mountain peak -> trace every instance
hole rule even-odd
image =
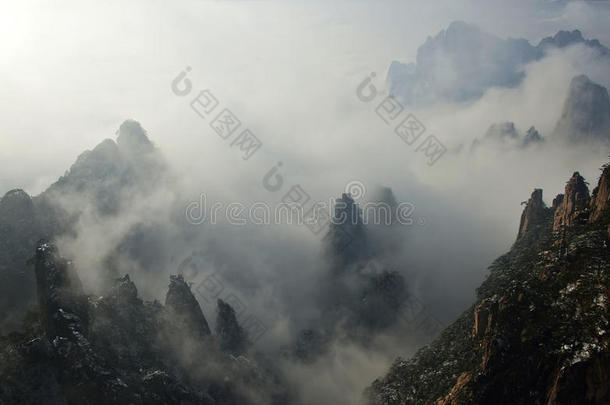
[[[165,306],[176,330],[184,332],[188,336],[198,339],[204,336],[210,335],[210,330],[207,322],[199,304],[182,275],[170,275],[170,282],[168,291],[166,297]]]
[[[610,165],[605,165],[604,167],[597,186],[592,193],[591,204],[591,212],[590,221],[598,221],[603,219],[603,217],[608,215],[610,210]],[[605,221],[609,223],[610,221]]]
[[[575,172],[566,185],[563,199],[556,209],[554,214],[553,231],[559,230],[565,226],[569,226],[586,221],[588,214],[589,198],[589,191],[586,182],[579,172]]]
[[[544,139],[540,134],[537,129],[533,126],[527,130],[527,131],[524,137],[523,142],[523,146],[527,147],[531,144],[539,143],[544,141]]]
[[[564,104],[561,116],[555,131],[561,135],[573,141],[592,140],[610,140],[610,99],[606,88],[592,81],[585,75],[579,75],[572,78],[569,88],[567,97]]]
[[[531,232],[533,228],[536,228],[543,223],[546,218],[546,207],[542,199],[543,191],[542,189],[535,189],[531,195],[522,214],[518,234],[518,240],[524,237],[526,233]]]
[[[571,31],[561,30],[551,37],[546,37],[541,40],[538,45],[537,48],[543,51],[550,47],[562,48],[577,44],[583,44],[588,47],[597,50],[602,55],[609,55],[610,50],[604,46],[596,39],[588,39],[584,38],[580,30],[576,29]]]
[[[122,123],[117,132],[117,143],[120,150],[130,153],[144,153],[152,151],[154,147],[152,143],[149,139],[146,132],[139,122],[134,120],[129,119]]]
[[[247,337],[245,332],[239,324],[237,318],[235,311],[229,304],[218,298],[217,304],[216,333],[219,339],[220,346],[222,351],[235,355],[239,355],[245,352],[247,344]]]

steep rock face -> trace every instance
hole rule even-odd
[[[30,342],[42,356],[44,363],[52,359],[57,367],[50,370],[57,378],[57,382],[62,388],[66,403],[87,403],[92,404],[121,403],[121,399],[135,401],[136,397],[127,391],[125,383],[108,369],[103,360],[94,350],[89,339],[89,308],[87,299],[82,293],[82,286],[71,264],[59,255],[55,246],[41,240],[36,250],[35,262],[40,318],[42,328],[50,346],[40,340]]]
[[[587,220],[589,212],[589,193],[587,185],[582,176],[576,171],[566,185],[564,195],[561,201],[558,205],[554,213],[553,230],[556,231],[566,226],[571,226],[577,223],[581,223]]]
[[[223,351],[237,356],[245,353],[247,345],[247,337],[245,332],[239,324],[237,320],[235,312],[233,308],[222,300],[218,298],[217,305],[216,334],[219,339],[220,348]]]
[[[600,221],[607,215],[610,208],[610,166],[605,166],[597,186],[594,190],[591,200],[591,206],[590,221]]]
[[[22,190],[10,190],[4,197],[0,198],[0,310],[3,314],[0,324],[0,330],[9,331],[19,327],[20,322],[26,308],[35,302],[35,281],[33,273],[27,269],[26,262],[31,256],[31,252],[35,249],[37,241],[47,235],[42,228],[33,202],[29,195]]]
[[[210,329],[203,313],[189,286],[184,279],[182,275],[171,275],[170,282],[165,302],[165,306],[174,325],[178,333],[193,337],[195,339],[199,339],[211,334]]]
[[[330,225],[329,232],[325,235],[324,240],[327,249],[326,253],[328,258],[335,263],[338,270],[344,269],[351,264],[370,258],[372,254],[362,217],[362,212],[352,197],[348,194],[343,193],[341,198],[337,199],[335,207],[334,220]]]
[[[531,232],[541,225],[548,218],[548,211],[542,199],[542,189],[535,189],[527,203],[521,217],[518,234],[518,239],[522,238],[527,232]]]
[[[51,340],[58,335],[71,334],[68,329],[72,327],[72,321],[82,323],[81,333],[87,328],[86,322],[88,314],[80,280],[69,262],[58,255],[55,246],[41,239],[36,249],[35,268],[38,303],[42,324]]]
[[[563,109],[555,130],[556,134],[575,142],[590,141],[610,141],[610,99],[606,88],[598,84],[593,82],[586,75],[581,75],[573,78],[570,84],[567,97],[564,103]]]
[[[490,274],[477,291],[477,302],[443,332],[437,340],[408,360],[397,359],[386,376],[375,381],[366,393],[368,403],[377,405],[434,404],[537,404],[554,405],[610,403],[610,388],[607,383],[610,370],[610,342],[608,308],[610,297],[610,242],[607,230],[610,220],[605,214],[594,221],[580,221],[580,214],[593,210],[597,200],[589,200],[585,180],[576,173],[568,183],[565,196],[556,199],[546,215],[538,216],[536,232],[528,225],[508,253],[498,258],[490,267]],[[543,213],[542,193],[535,190],[521,218],[528,218],[534,212]],[[561,219],[565,232],[553,231],[556,218]],[[605,172],[599,182],[607,181]],[[549,214],[554,209],[558,217]]]
[[[336,337],[344,338],[347,336],[353,342],[364,345],[368,344],[374,334],[396,327],[408,316],[406,302],[410,295],[403,274],[396,268],[386,262],[385,257],[393,257],[400,248],[404,236],[396,221],[395,213],[398,203],[391,189],[384,187],[371,193],[374,202],[385,204],[388,209],[384,210],[377,206],[367,212],[368,222],[364,223],[362,210],[351,195],[345,194],[338,200],[331,225],[323,240],[326,256],[326,267],[318,282],[319,287],[315,298],[320,317],[297,334],[296,342],[287,352],[295,361],[310,362],[325,354],[330,347],[330,342]],[[373,215],[377,218],[387,218],[388,223],[381,219],[381,224],[371,225]]]

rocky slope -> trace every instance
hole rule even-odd
[[[578,173],[574,174],[565,187],[565,193],[555,198],[552,206],[547,208],[542,199],[542,190],[535,190],[523,211],[517,240],[511,250],[492,263],[488,277],[478,290],[476,303],[443,332],[438,339],[408,360],[398,359],[385,377],[375,381],[365,394],[368,403],[377,405],[414,404],[610,404],[610,343],[609,328],[610,264],[609,235],[610,213],[609,195],[610,169],[604,167],[598,184],[590,197],[586,181]]]
[[[171,277],[165,305],[156,302],[143,302],[138,296],[136,287],[128,276],[121,277],[103,296],[85,296],[77,274],[70,262],[59,256],[55,245],[42,241],[37,246],[34,260],[39,308],[30,314],[24,330],[0,339],[0,403],[5,404],[221,404],[286,404],[290,402],[271,371],[258,365],[255,353],[242,352],[239,358],[221,352],[217,337],[211,335],[204,316],[188,285],[178,276]],[[233,311],[228,304],[224,304],[223,311]]]

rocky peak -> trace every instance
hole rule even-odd
[[[369,258],[371,254],[361,210],[350,194],[343,193],[341,198],[336,200],[334,216],[325,239],[327,253],[336,264],[344,265],[353,263],[363,259]]]
[[[576,43],[580,43],[585,41],[582,34],[579,30],[568,31],[560,30],[554,36],[550,37],[546,37],[541,40],[538,47],[554,46],[559,47],[565,47]]]
[[[532,127],[531,127],[527,130],[523,140],[523,146],[526,147],[532,144],[534,144],[539,143],[544,141],[544,139],[536,129],[533,125]]]
[[[118,131],[117,143],[121,151],[130,154],[138,154],[147,153],[153,151],[154,147],[140,123],[134,120],[126,120],[121,125]]]
[[[165,306],[170,321],[177,330],[177,332],[182,332],[195,339],[210,335],[210,330],[207,322],[199,304],[192,292],[189,285],[185,281],[182,275],[171,275],[169,287],[168,291],[166,295]]]
[[[558,194],[553,200],[552,204],[552,208],[553,212],[557,212],[556,211],[561,204],[563,200],[564,196],[563,194]]]
[[[232,355],[239,355],[245,353],[247,342],[247,337],[245,332],[238,323],[234,309],[229,304],[218,298],[217,305],[216,332],[219,342],[221,350]]]
[[[543,224],[543,223],[546,218],[547,209],[542,199],[543,189],[535,189],[527,203],[521,217],[517,240],[521,239],[526,233],[530,232],[534,229]]]
[[[115,284],[111,290],[111,296],[121,303],[126,302],[134,302],[138,300],[138,294],[137,289],[135,283],[131,280],[129,275],[128,274],[116,280]]]
[[[551,37],[546,37],[541,40],[537,48],[544,52],[550,47],[563,48],[572,45],[579,44],[583,44],[588,47],[595,49],[603,55],[609,54],[609,50],[596,39],[589,40],[584,38],[580,30],[567,31],[561,30]]]
[[[556,127],[555,132],[564,137],[572,141],[602,140],[606,141],[610,141],[610,99],[606,88],[592,81],[586,75],[581,75],[573,78],[570,84],[567,97],[564,104],[561,116]]]
[[[556,208],[554,215],[553,230],[558,230],[565,226],[571,226],[577,223],[582,223],[588,218],[589,206],[589,192],[587,184],[582,176],[577,172],[575,172],[566,185],[563,198]]]
[[[485,135],[486,138],[492,138],[500,140],[511,139],[516,139],[519,135],[517,131],[513,122],[504,122],[500,123],[492,124],[488,129]]]
[[[31,202],[31,198],[24,190],[20,189],[14,189],[7,192],[0,200],[1,206],[5,206],[11,204],[21,204]]]
[[[0,200],[0,221],[6,223],[10,223],[33,216],[34,207],[30,196],[24,191],[20,189],[15,189],[7,192]]]
[[[38,303],[41,316],[41,322],[50,340],[57,336],[70,336],[75,323],[86,322],[87,316],[86,301],[82,295],[82,285],[70,262],[58,255],[56,246],[42,239],[37,245],[35,259],[35,269]]]
[[[599,221],[605,216],[607,216],[610,208],[610,166],[606,164],[603,168],[602,174],[599,180],[598,185],[594,190],[591,200],[591,212],[590,217],[591,221]],[[606,222],[610,223],[610,221]]]
[[[549,209],[537,234],[530,234],[529,219],[544,212],[541,190],[535,190],[528,202],[521,221],[520,234],[525,230],[528,235],[527,243],[515,243],[510,251],[498,258],[490,267],[488,277],[477,290],[477,302],[441,333],[440,337],[408,360],[398,359],[384,378],[374,382],[366,394],[371,405],[392,404],[495,404],[534,403],[551,405],[568,404],[610,404],[610,393],[607,382],[610,371],[607,330],[609,259],[606,209],[610,187],[610,170],[605,166],[599,183],[590,200],[587,183],[577,171],[566,184],[565,193],[553,200],[554,218]],[[587,215],[597,207],[604,213],[596,224],[587,222]],[[571,225],[569,232],[550,232],[551,224],[555,230]]]

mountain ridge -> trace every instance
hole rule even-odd
[[[610,170],[604,166],[592,200],[582,176],[576,171],[566,185],[564,193],[555,198],[552,206],[547,208],[542,199],[542,189],[534,190],[523,211],[517,239],[510,251],[492,262],[488,277],[477,290],[477,300],[431,344],[421,349],[409,360],[397,359],[385,377],[375,380],[364,395],[370,405],[421,404],[453,405],[477,403],[516,404],[608,404],[610,393],[607,381],[610,370],[610,337],[608,333],[610,282],[610,206],[608,196]]]

